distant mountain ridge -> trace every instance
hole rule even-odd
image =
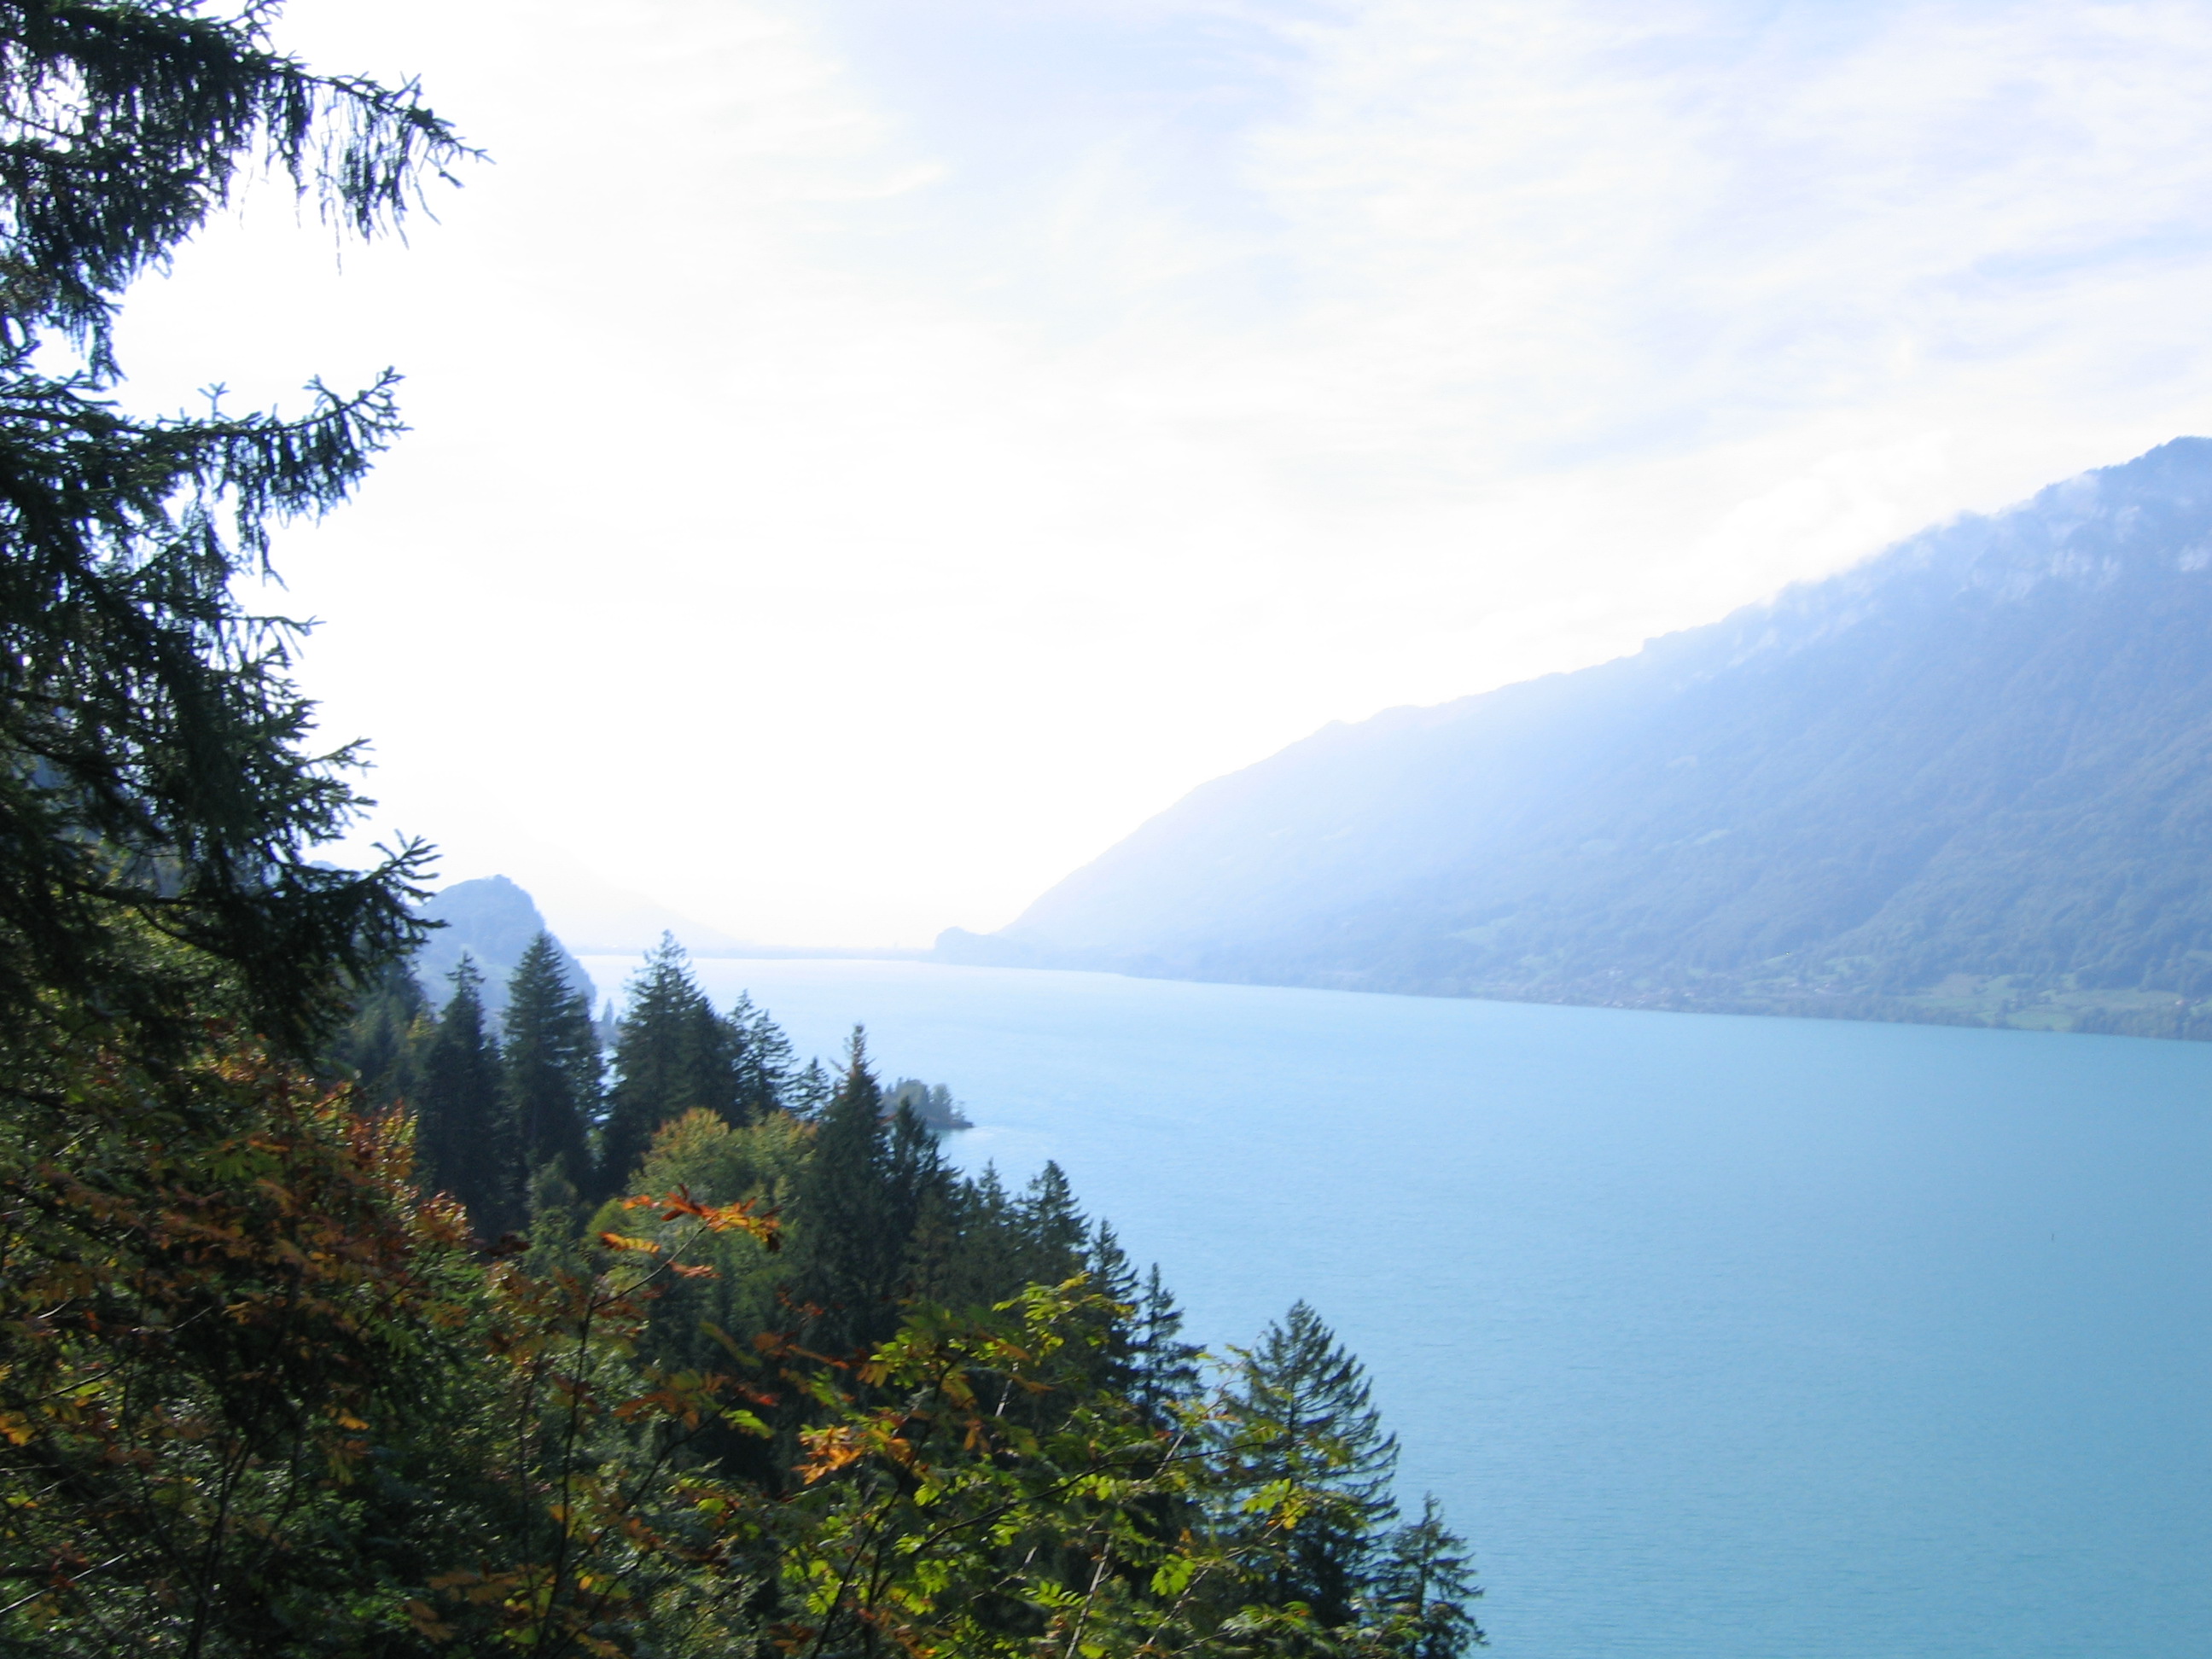
[[[1324,730],[1258,764],[1204,786],[1044,895],[998,935],[945,934],[940,958],[1110,969],[1158,976],[1585,1002],[2212,1035],[2212,447],[2189,437],[2045,489],[2021,507],[1927,530],[1856,568],[1598,666]]]

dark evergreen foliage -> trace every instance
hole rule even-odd
[[[150,421],[125,414],[100,393],[117,372],[107,345],[119,293],[226,203],[242,169],[270,162],[333,222],[365,235],[396,222],[424,175],[463,153],[450,130],[405,89],[316,75],[265,46],[263,8],[215,17],[188,3],[0,4],[0,1013],[17,1030],[57,992],[81,1008],[134,1023],[149,1042],[178,1041],[220,1000],[288,1042],[342,1018],[348,990],[412,935],[405,902],[427,854],[410,844],[366,874],[321,867],[308,854],[362,804],[343,778],[357,751],[306,752],[310,710],[287,679],[292,623],[246,614],[229,591],[233,575],[264,560],[272,523],[322,512],[345,497],[398,427],[389,376],[356,395],[315,389],[315,407],[299,419],[221,413]],[[81,368],[62,362],[63,342],[82,349]]]
[[[1086,1414],[1108,1400],[1114,1420],[1194,1460],[1205,1473],[1196,1486],[1131,1489],[1121,1522],[1130,1551],[1204,1547],[1231,1569],[1199,1602],[1240,1656],[1340,1654],[1370,1659],[1454,1659],[1483,1639],[1469,1609],[1478,1595],[1464,1548],[1431,1500],[1416,1521],[1400,1526],[1389,1488],[1397,1449],[1377,1420],[1363,1369],[1302,1303],[1211,1390],[1157,1267],[1140,1280],[1110,1227],[1085,1220],[1060,1171],[1048,1167],[1019,1194],[1009,1194],[994,1170],[964,1181],[943,1166],[925,1129],[904,1113],[885,1116],[859,1034],[827,1115],[812,1125],[783,1115],[737,1130],[701,1111],[663,1128],[640,1176],[644,1192],[667,1187],[775,1204],[793,1238],[786,1257],[671,1291],[653,1314],[644,1349],[663,1376],[695,1375],[764,1352],[805,1351],[827,1358],[839,1374],[838,1396],[872,1423],[900,1420],[912,1401],[887,1355],[932,1353],[928,1334],[959,1319],[997,1322],[1055,1285],[1089,1310],[1060,1334],[1061,1388],[1005,1390],[980,1404],[1009,1444],[1102,1425]],[[703,1430],[722,1468],[805,1504],[784,1472],[844,1454],[815,1426],[819,1390],[775,1403],[761,1439]],[[1092,1583],[1110,1569],[1139,1596],[1152,1583],[1146,1573],[1085,1553],[1070,1534],[1031,1540],[1022,1559],[1060,1579]],[[979,1584],[968,1620],[1011,1644],[1043,1632],[1037,1608]]]
[[[587,1000],[569,979],[562,953],[549,934],[541,933],[526,952],[509,981],[500,1054],[505,1116],[511,1124],[521,1170],[531,1179],[549,1167],[569,1184],[579,1187],[592,1176],[588,1133],[601,1106],[605,1064]]]
[[[909,1270],[917,1291],[937,1304],[960,1310],[988,1308],[1007,1295],[1012,1265],[1028,1254],[1019,1234],[1014,1206],[994,1168],[988,1167],[979,1177],[955,1182],[924,1195],[908,1251]]]
[[[693,1109],[706,1109],[736,1122],[744,1117],[732,1036],[691,974],[687,956],[672,935],[665,935],[630,984],[629,1005],[619,1024],[614,1060],[617,1078],[611,1091],[598,1171],[600,1193],[612,1192],[637,1167],[659,1126]]]
[[[1128,1338],[1127,1394],[1146,1420],[1164,1425],[1199,1395],[1201,1379],[1200,1347],[1182,1339],[1183,1313],[1165,1285],[1158,1265],[1153,1263],[1136,1298]]]
[[[1087,1243],[1087,1223],[1075,1200],[1071,1184],[1056,1161],[1048,1161],[1025,1191],[1018,1207],[1019,1227],[1028,1243],[1032,1258],[1020,1264],[1024,1282],[1047,1282],[1054,1268],[1066,1263],[1070,1271],[1083,1260]]]
[[[843,1351],[877,1340],[894,1325],[901,1301],[916,1298],[961,1310],[984,1310],[1032,1284],[1058,1284],[1089,1269],[1106,1268],[1105,1293],[1133,1287],[1109,1229],[1094,1237],[1060,1167],[1049,1163],[1019,1196],[1009,1195],[994,1169],[972,1180],[961,1177],[945,1162],[934,1132],[904,1106],[885,1116],[883,1091],[868,1063],[864,1034],[855,1030],[842,1081],[816,1125],[805,1170],[793,1196],[795,1299],[812,1310],[812,1340]]]
[[[1258,1492],[1279,1484],[1302,1495],[1307,1510],[1285,1533],[1273,1560],[1270,1590],[1278,1604],[1303,1603],[1324,1624],[1342,1625],[1377,1581],[1379,1528],[1396,1516],[1389,1489],[1397,1459],[1397,1442],[1382,1430],[1363,1368],[1310,1305],[1301,1301],[1250,1350],[1239,1353],[1219,1433],[1236,1489]]]
[[[161,261],[228,199],[240,170],[270,163],[334,222],[364,237],[395,224],[415,199],[423,173],[439,170],[465,152],[449,127],[420,103],[412,85],[392,90],[358,77],[322,76],[270,48],[264,30],[274,7],[253,6],[228,16],[176,0],[20,0],[0,9],[0,246],[5,247],[7,287],[0,295],[13,344],[49,327],[87,346],[96,368],[112,370],[106,349],[118,295],[140,275]]]
[[[1406,1632],[1397,1649],[1401,1659],[1455,1659],[1486,1640],[1469,1607],[1480,1595],[1463,1540],[1444,1525],[1443,1507],[1433,1494],[1425,1494],[1420,1517],[1397,1528],[1386,1540],[1372,1597],[1385,1617],[1401,1621]]]
[[[793,1054],[789,1040],[765,1011],[752,1003],[749,995],[741,992],[732,1009],[721,1020],[726,1059],[732,1075],[732,1122],[744,1122],[784,1108],[786,1094],[794,1081]]]
[[[331,1069],[354,1084],[357,1106],[372,1111],[390,1109],[412,1095],[417,1061],[433,1024],[429,1003],[408,963],[403,959],[386,963],[366,985],[356,998],[352,1018],[331,1043],[327,1058]]]
[[[793,1115],[807,1121],[819,1118],[836,1092],[836,1080],[817,1058],[810,1058],[805,1066],[792,1076],[785,1092],[785,1106]]]
[[[1142,1364],[1143,1284],[1111,1224],[1101,1219],[1091,1227],[1082,1255],[1082,1268],[1091,1286],[1127,1313],[1115,1321],[1100,1347],[1094,1370],[1101,1384],[1128,1397],[1146,1411],[1138,1397]],[[1164,1422],[1164,1413],[1146,1413],[1149,1420]]]
[[[790,1071],[788,1045],[757,1009],[714,1017],[671,943],[640,978],[602,1179],[668,1176],[675,1187],[605,1208],[653,1237],[586,1232],[573,1185],[599,1065],[590,1014],[541,939],[515,974],[505,1042],[495,1044],[469,960],[436,1018],[393,957],[407,940],[413,847],[365,876],[319,868],[304,854],[355,806],[337,756],[303,755],[307,709],[285,679],[287,625],[240,613],[228,582],[265,552],[268,524],[341,497],[394,426],[386,384],[289,426],[259,417],[135,423],[100,403],[115,290],[176,245],[258,159],[357,231],[388,224],[453,140],[411,94],[314,76],[262,46],[270,4],[210,17],[192,0],[0,6],[0,1212],[7,1219],[0,1296],[0,1648],[68,1659],[313,1654],[884,1655],[1449,1656],[1455,1630],[1425,1599],[1462,1571],[1449,1533],[1403,1531],[1377,1579],[1418,1617],[1324,1628],[1266,1601],[1273,1528],[1222,1539],[1205,1524],[1264,1432],[1224,1441],[1221,1458],[1188,1453],[1206,1413],[1175,1413],[1188,1360],[1157,1274],[1139,1305],[1127,1259],[1049,1168],[1018,1197],[947,1170],[925,1125],[885,1106],[858,1042],[842,1085]],[[807,1276],[832,1297],[823,1330],[872,1351],[823,1357],[794,1343],[787,1288]],[[1343,1425],[1293,1413],[1285,1468],[1329,1465]],[[81,348],[82,369],[45,379],[32,365],[43,331]],[[321,1076],[257,1039],[238,1015],[293,1050],[323,1037]],[[538,1237],[485,1263],[481,1247],[526,1214]],[[1142,1408],[1109,1385],[1150,1366],[1159,1380]],[[1327,1512],[1362,1515],[1357,1462]],[[928,1305],[951,1286],[969,1312]]]
[[[728,1015],[718,1015],[693,975],[686,954],[672,935],[665,935],[631,983],[628,1006],[617,1026],[613,1061],[617,1078],[611,1090],[597,1174],[598,1191],[610,1193],[635,1168],[658,1127],[693,1109],[705,1109],[737,1126],[785,1109],[787,1093],[802,1113],[826,1096],[818,1066],[796,1075],[789,1041],[768,1014],[742,994]]]
[[[517,1222],[522,1198],[515,1126],[503,1098],[498,1049],[487,1029],[480,993],[481,977],[465,957],[451,976],[453,992],[422,1048],[414,1095],[419,1177],[426,1191],[447,1194],[465,1205],[479,1239],[494,1241]]]
[[[802,1303],[817,1310],[810,1327],[815,1343],[842,1352],[877,1340],[896,1322],[896,1307],[921,1206],[920,1194],[908,1209],[893,1168],[893,1138],[883,1118],[881,1090],[867,1063],[864,1036],[855,1030],[842,1080],[822,1116],[798,1194],[796,1293]],[[908,1182],[922,1174],[919,1146],[910,1137],[899,1148]]]

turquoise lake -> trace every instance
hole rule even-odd
[[[745,988],[810,1052],[833,1060],[852,1024],[865,1022],[880,1072],[948,1083],[979,1127],[946,1140],[959,1162],[1024,1178],[1053,1158],[1142,1262],[1157,1259],[1208,1345],[1243,1342],[1303,1296],[1367,1362],[1389,1424],[1402,1438],[1405,1492],[1437,1492],[1474,1547],[1487,1593],[1480,1610],[1499,1659],[2013,1659],[2032,1654],[2172,1659],[2212,1653],[2212,1045],[1890,1025],[1659,1014],[879,963],[703,960],[696,968],[719,1002]],[[586,962],[617,994],[630,959]]]

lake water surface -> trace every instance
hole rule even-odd
[[[2167,1659],[2212,1654],[2212,1046],[1907,1026],[1657,1014],[866,962],[702,960],[695,965],[718,1001],[748,988],[808,1052],[832,1060],[853,1022],[866,1022],[881,1072],[948,1083],[980,1127],[947,1139],[958,1161],[1024,1177],[1053,1158],[1143,1261],[1158,1259],[1206,1343],[1242,1342],[1304,1296],[1365,1360],[1404,1451],[1407,1494],[1436,1490],[1475,1548],[1488,1592],[1480,1611],[1499,1659],[2014,1659],[2035,1654]],[[633,962],[590,958],[586,965],[615,994]]]

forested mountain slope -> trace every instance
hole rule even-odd
[[[947,934],[945,957],[1109,968],[1153,975],[1650,1006],[1951,1019],[2208,1035],[2212,973],[2212,440],[2179,439],[2135,460],[2051,487],[2016,509],[1932,528],[1853,569],[1599,666],[1325,730],[1257,765],[1204,786],[1042,897],[1000,935]]]

